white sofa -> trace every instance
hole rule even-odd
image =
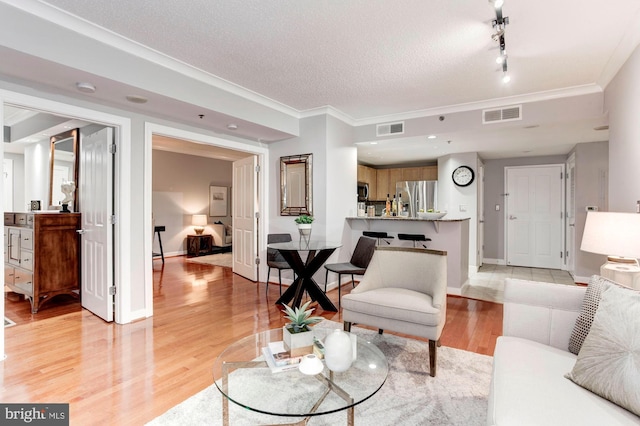
[[[495,351],[487,420],[487,425],[636,425],[640,424],[640,417],[575,384],[563,376],[573,369],[577,357],[568,351],[569,338],[582,305],[586,287],[563,285],[511,279],[505,280],[503,335],[498,339]]]
[[[213,245],[220,247],[231,247],[232,245],[233,239],[231,227],[230,225],[219,224],[215,224],[208,225],[211,227],[213,238]]]

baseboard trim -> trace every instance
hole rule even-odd
[[[447,294],[451,295],[460,296],[461,296],[461,287],[447,287]]]
[[[496,259],[484,258],[483,261],[484,264],[490,264],[497,265],[506,266],[506,261],[503,259]]]

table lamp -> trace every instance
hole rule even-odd
[[[634,288],[640,288],[640,267],[638,263],[640,256],[640,214],[632,213],[606,212],[588,212],[581,245],[581,250],[588,252],[607,255],[607,262],[600,267],[600,275],[624,285]]]
[[[204,229],[204,228],[207,224],[207,216],[205,215],[199,214],[195,214],[192,218],[192,225],[194,226],[194,230],[197,235],[201,235],[203,233]]]

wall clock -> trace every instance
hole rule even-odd
[[[458,186],[464,187],[470,185],[474,180],[474,171],[470,167],[466,166],[460,166],[454,170],[452,176],[453,182]]]

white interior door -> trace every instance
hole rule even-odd
[[[508,199],[506,212],[507,234],[507,265],[522,266],[561,269],[563,264],[562,201],[562,181],[563,165],[550,165],[548,166],[535,166],[506,168],[506,176]]]
[[[79,190],[79,204],[82,215],[82,227],[81,250],[82,254],[81,291],[82,306],[106,321],[113,321],[114,307],[114,295],[109,292],[113,282],[113,266],[112,262],[113,242],[113,226],[111,222],[111,215],[113,211],[113,199],[112,190],[113,176],[112,172],[113,162],[113,155],[109,149],[113,141],[113,129],[105,128],[87,136],[82,136],[80,141]]]
[[[3,159],[3,179],[4,211],[9,212],[14,211],[13,206],[13,159]]]
[[[484,254],[483,250],[484,248],[484,164],[479,164],[477,168],[478,172],[478,179],[477,183],[478,193],[478,213],[477,217],[478,221],[477,226],[477,260],[476,262],[478,267],[482,266]]]
[[[571,274],[573,276],[575,276],[575,248],[576,244],[575,237],[575,160],[575,154],[572,154],[566,164],[566,186],[565,190],[566,196],[566,251],[565,261],[567,269]]]
[[[256,263],[257,243],[257,220],[256,215],[258,211],[257,170],[257,156],[251,156],[233,163],[233,272],[253,281],[257,281],[257,267]]]

